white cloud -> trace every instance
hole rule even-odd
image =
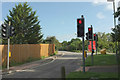
[[[105,17],[103,13],[102,12],[98,12],[100,13],[96,13],[98,14],[96,15],[98,19],[104,19]]]
[[[92,0],[92,3],[95,5],[101,5],[105,3],[107,1],[103,0]]]
[[[107,2],[107,4],[105,8],[107,10],[113,10],[113,2]],[[120,0],[115,0],[115,8],[117,11],[118,3]]]
[[[92,1],[93,5],[97,6],[101,5],[105,5],[105,8],[103,9],[108,10],[113,10],[113,2],[109,2],[106,0],[94,0]],[[118,5],[118,3],[120,0],[115,0],[115,9],[117,9]]]
[[[107,10],[113,10],[113,6],[112,3],[107,3],[106,7],[104,8]]]

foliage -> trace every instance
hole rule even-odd
[[[111,41],[113,41],[112,37],[110,33],[106,33],[108,34],[99,32],[97,33],[98,35],[98,43],[97,41],[98,45],[98,51],[99,51],[104,48],[106,48],[107,52],[115,52],[115,44]],[[71,41],[66,42],[68,41],[64,41],[60,44],[62,44],[62,48],[61,46],[60,50],[70,51],[77,52],[82,52],[82,43],[81,39],[77,38],[75,39],[71,39]],[[85,40],[84,44],[85,46],[85,50],[88,50],[88,40]]]
[[[54,51],[56,52],[52,55],[56,55],[58,52],[59,51]]]
[[[41,59],[45,59],[45,56],[41,56]]]
[[[58,50],[59,50],[59,49],[61,46],[60,42],[57,40],[55,36],[49,36],[51,37],[47,37],[44,41],[43,39],[43,43],[50,44],[55,44],[55,49]]]
[[[116,28],[112,28],[112,32],[113,31],[111,34],[113,39],[113,41],[117,40],[115,41],[120,42],[120,24],[119,24],[115,26],[117,27]],[[114,15],[116,19],[118,17],[119,22],[120,21],[120,17],[117,16],[120,16],[120,7],[118,7],[118,9],[116,13]],[[115,36],[115,32],[116,34],[116,39]]]
[[[106,48],[107,52],[115,52],[115,43],[111,42],[113,41],[112,37],[110,33],[105,34],[105,33],[98,32],[97,35],[98,33],[98,43],[97,41],[98,45],[98,51],[99,51],[104,48]]]
[[[43,36],[41,32],[41,26],[39,25],[40,21],[38,21],[38,16],[36,16],[36,11],[32,11],[32,8],[26,3],[22,3],[24,4],[19,3],[18,5],[14,5],[16,6],[11,10],[13,11],[9,10],[9,14],[5,20],[6,23],[9,23],[10,20],[11,24],[11,27],[12,25],[15,29],[15,36],[11,37],[10,40],[11,38],[11,43],[14,44],[36,44],[41,42]],[[3,41],[4,44],[8,42],[4,40]]]
[[[111,34],[113,39],[113,41],[117,40],[115,41],[120,42],[120,25],[117,25],[115,30],[115,28],[112,28],[112,32],[113,31]],[[116,34],[116,39],[115,36],[115,32]]]
[[[71,39],[71,41],[66,42],[68,41],[64,41],[62,42],[62,46],[61,50],[70,51],[75,51],[82,50],[82,44],[81,46],[82,42],[79,38],[75,38],[77,39]]]
[[[120,43],[120,24],[119,24],[115,26],[117,27],[116,28],[112,28],[112,33],[111,33],[114,43],[116,40],[116,43]],[[120,22],[120,17],[119,18],[118,15],[119,17],[120,15],[120,7],[118,7],[118,9],[116,13],[114,15],[116,19],[117,17],[118,17],[118,22],[119,20]],[[117,47],[117,51],[120,50],[120,47],[119,46],[115,46]],[[119,52],[120,54],[120,51]]]
[[[114,15],[116,18],[120,15],[120,6],[119,8],[118,6],[117,11]],[[120,22],[120,17],[118,19]]]

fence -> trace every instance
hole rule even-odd
[[[19,62],[17,63],[22,62],[23,62],[27,60],[29,58],[41,58],[42,56],[47,57],[54,53],[55,51],[55,45],[53,44],[17,44],[13,45],[10,45],[10,50],[11,54],[10,61]],[[2,56],[2,63],[6,64],[7,60],[7,45],[0,45],[0,56]]]

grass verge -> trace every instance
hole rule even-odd
[[[78,72],[72,72],[65,77],[69,79],[66,80],[71,80],[68,78],[118,78],[118,74],[116,73],[104,73],[106,72],[102,73],[98,73],[92,72],[86,72],[84,73],[80,71]]]
[[[103,66],[112,65],[117,65],[116,56],[111,54],[104,54],[106,55],[98,54],[100,55],[95,55],[93,56],[94,62],[94,66],[99,66],[97,65],[102,66],[105,65]],[[92,66],[91,63],[91,56],[88,56],[85,62],[85,65],[88,66]]]
[[[26,61],[22,62],[18,62],[20,63],[13,61],[15,60],[11,60],[10,63],[10,67],[14,66],[18,66],[23,64],[35,61],[40,60],[40,58],[35,58],[29,57]],[[2,69],[5,69],[7,67],[5,63],[2,65]]]

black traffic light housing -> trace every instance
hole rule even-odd
[[[10,26],[10,37],[12,37],[15,33],[15,28],[12,26]]]
[[[77,21],[77,37],[83,37],[84,35],[84,19],[82,14],[81,18],[78,18]]]
[[[93,30],[92,26],[88,28],[88,36],[89,40],[92,40],[93,38]]]
[[[2,37],[3,39],[7,39],[8,37],[8,25],[5,23],[1,25],[2,27]]]
[[[97,40],[95,41],[98,41],[98,34],[96,34],[96,38]]]
[[[86,40],[89,40],[88,36],[89,36],[87,31],[86,36]]]
[[[94,39],[96,42],[96,34],[94,34]]]
[[[12,26],[10,26],[6,23],[5,23],[1,25],[2,27],[2,33],[1,34],[3,39],[8,39],[8,38],[13,36],[15,33],[15,28]]]
[[[98,35],[96,34],[94,34],[94,40],[97,41],[98,41]]]

